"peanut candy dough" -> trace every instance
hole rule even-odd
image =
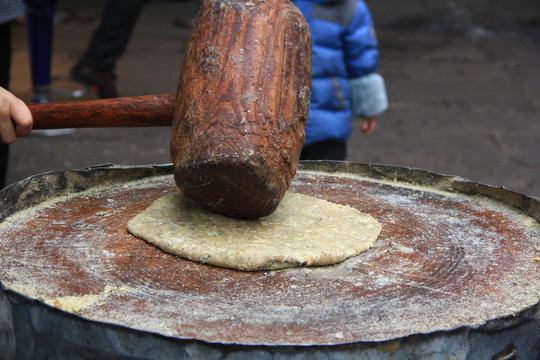
[[[167,252],[190,260],[222,267],[246,271],[259,270],[273,270],[299,266],[315,266],[335,264],[366,250],[375,242],[382,229],[381,224],[374,218],[351,207],[337,204],[305,195],[288,192],[274,213],[268,216],[254,220],[239,220],[213,213],[201,208],[179,192],[170,194],[158,199],[145,210],[129,221],[127,227],[129,232]]]

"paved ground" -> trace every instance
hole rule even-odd
[[[381,117],[378,130],[370,137],[362,136],[358,125],[350,142],[349,161],[399,165],[426,169],[442,173],[456,175],[487,184],[506,187],[530,195],[540,197],[540,46],[540,3],[536,0],[451,0],[432,1],[422,0],[367,0],[376,22],[381,51],[380,72],[385,76],[390,100],[390,110]],[[44,171],[81,168],[104,163],[127,164],[168,163],[169,128],[148,129],[83,129],[70,135],[47,137],[38,131],[12,145],[9,181],[13,182]],[[179,16],[188,21],[196,13],[197,1],[151,0],[145,8],[127,52],[118,66],[119,90],[125,96],[175,92],[184,49],[191,29],[174,25]],[[103,1],[85,2],[60,0],[57,7],[60,21],[56,26],[53,63],[54,87],[62,89],[75,89],[81,87],[63,78],[84,50]],[[25,28],[21,23],[14,30],[14,63],[12,75],[12,91],[29,102],[31,91]],[[53,95],[54,100],[70,100],[64,96]],[[89,93],[83,98],[94,98],[95,94]]]

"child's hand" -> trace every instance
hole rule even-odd
[[[362,122],[361,130],[365,135],[369,135],[374,132],[377,126],[377,117],[372,117],[370,118],[364,118]]]
[[[27,136],[31,131],[33,123],[32,114],[24,102],[8,91],[1,87],[0,88],[0,138],[2,142],[7,144],[12,143],[19,137]]]

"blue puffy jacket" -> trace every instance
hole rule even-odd
[[[375,100],[375,108],[364,101],[364,108],[370,105],[372,109],[363,109],[361,104],[352,105],[351,86],[356,87],[356,98],[360,99],[365,94],[372,94],[373,83],[383,79],[370,79],[381,76],[375,73],[378,64],[378,49],[371,15],[365,3],[360,0],[296,0],[295,3],[304,16],[311,30],[313,45],[312,93],[310,110],[306,133],[306,145],[327,140],[347,141],[352,131],[353,107],[356,115],[366,117],[377,116],[385,109],[385,105]],[[386,100],[386,93],[375,96],[382,96]]]

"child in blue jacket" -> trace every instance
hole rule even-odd
[[[301,156],[301,160],[346,160],[346,143],[352,133],[353,117],[362,117],[362,133],[369,135],[375,130],[378,116],[385,111],[388,106],[384,81],[376,71],[378,63],[378,50],[372,18],[367,5],[361,0],[294,0],[296,5],[304,16],[311,30],[313,45],[312,91],[309,117],[306,132],[306,140]]]

